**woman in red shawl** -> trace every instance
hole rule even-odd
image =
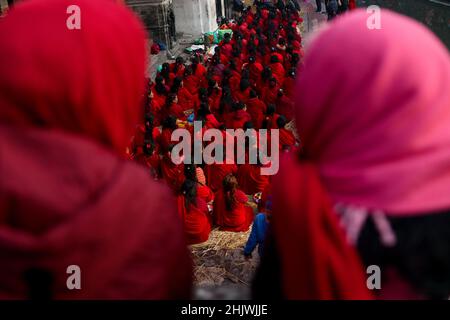
[[[161,115],[162,119],[164,119],[170,116],[177,118],[179,120],[185,121],[187,118],[182,107],[178,104],[178,97],[175,93],[171,93],[167,96],[165,105],[162,107],[161,111]]]
[[[233,112],[228,115],[227,114],[226,126],[227,128],[232,129],[241,129],[243,128],[245,123],[249,121],[251,121],[251,117],[249,113],[246,111],[246,107],[244,103],[240,102],[236,102],[233,106]]]
[[[203,200],[208,204],[212,202],[214,198],[214,194],[210,188],[206,184],[205,175],[204,177],[203,171],[200,167],[196,167],[196,165],[184,165],[184,174],[187,180],[190,180],[196,182],[196,192],[197,196]]]
[[[196,56],[192,58],[192,62],[191,66],[193,74],[198,80],[200,87],[206,80],[206,75],[207,71],[205,67],[201,64],[198,56]]]
[[[190,297],[192,267],[173,197],[167,187],[154,182],[144,168],[121,157],[135,125],[143,116],[141,101],[145,86],[144,79],[146,55],[144,27],[128,9],[111,1],[76,0],[76,4],[82,8],[82,26],[80,30],[67,30],[64,15],[72,0],[31,0],[18,3],[0,23],[0,150],[8,150],[1,153],[0,188],[0,299],[185,299]],[[67,267],[76,264],[81,270],[82,290],[67,289]]]
[[[285,128],[285,127],[287,123],[287,119],[283,116],[282,115],[277,118],[277,124],[279,131],[279,146],[280,150],[294,150],[294,149],[296,145],[296,139],[292,131]]]
[[[181,188],[181,194],[177,197],[178,211],[184,224],[185,236],[189,245],[202,243],[208,240],[211,229],[211,216],[209,215],[207,203],[197,194],[197,182],[187,179],[186,179]]]
[[[258,84],[260,83],[261,75],[264,69],[261,63],[257,62],[255,57],[250,55],[249,59],[249,63],[244,66],[249,70],[250,81],[251,80],[253,84]]]
[[[277,94],[277,98],[275,104],[277,113],[284,116],[288,122],[292,121],[294,117],[294,103],[289,97],[285,95],[283,89],[279,89]]]
[[[272,71],[272,75],[277,79],[277,83],[280,84],[284,83],[285,71],[283,64],[279,61],[282,61],[276,55],[272,55],[270,59],[270,67]]]
[[[246,206],[248,199],[244,192],[238,189],[238,184],[236,178],[232,175],[227,175],[223,181],[223,187],[217,192],[215,196],[213,216],[215,225],[219,226],[222,231],[244,232],[248,230],[253,221],[254,215],[251,207]]]
[[[236,176],[240,188],[244,193],[248,195],[252,195],[259,192],[262,192],[270,182],[269,176],[261,174],[261,165],[258,165],[246,163],[239,166]]]
[[[179,106],[180,106],[183,111],[189,110],[193,110],[196,103],[197,96],[192,95],[189,91],[189,90],[184,87],[183,83],[183,79],[180,77],[176,77],[173,82],[172,89],[171,87],[171,92],[172,94],[176,94],[178,101]]]
[[[174,74],[176,78],[177,77],[182,77],[184,76],[185,68],[184,61],[183,57],[179,56],[180,57],[177,57],[175,62],[170,65],[170,72]]]
[[[264,86],[262,90],[261,98],[266,105],[273,104],[275,105],[278,94],[279,88],[280,88],[277,80],[275,77],[271,77],[269,82],[268,85]]]
[[[211,189],[215,192],[221,188],[225,177],[230,174],[235,174],[238,168],[237,168],[236,164],[228,164],[224,163],[222,164],[216,163],[206,165],[205,169],[205,173],[207,184]]]
[[[251,120],[255,129],[258,130],[262,127],[262,123],[264,119],[264,115],[266,111],[267,108],[263,101],[258,98],[257,94],[253,89],[252,91],[251,89],[249,98],[246,105],[247,105],[247,111],[250,115],[251,116]]]
[[[255,285],[255,293],[277,294],[289,299],[448,299],[450,292],[450,148],[450,90],[450,57],[447,49],[426,27],[411,19],[387,10],[382,11],[382,28],[375,33],[367,27],[367,14],[365,10],[355,10],[337,19],[313,41],[306,56],[304,68],[297,82],[296,122],[305,147],[305,157],[289,154],[280,164],[280,171],[274,181],[273,241],[265,249],[269,260],[262,259],[261,285]],[[368,291],[369,275],[378,275],[381,279],[380,288]],[[374,265],[378,267],[378,274],[365,268]]]
[[[239,83],[239,87],[233,91],[233,96],[236,101],[241,102],[245,104],[248,101],[250,93],[251,88],[250,83],[248,79],[242,78]]]
[[[293,99],[294,95],[295,86],[296,76],[296,70],[295,68],[291,68],[288,73],[284,80],[282,88],[285,95],[289,98]]]
[[[181,186],[185,179],[184,172],[184,164],[182,163],[179,164],[172,161],[171,152],[174,145],[170,145],[167,152],[163,154],[162,158],[160,162],[160,169],[164,180],[168,185],[174,193],[180,192]]]

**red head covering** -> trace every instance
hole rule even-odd
[[[126,146],[141,109],[140,103],[145,67],[144,31],[137,19],[123,6],[104,0],[31,0],[18,4],[0,23],[0,151],[0,299],[24,299],[32,293],[50,293],[53,298],[153,299],[189,298],[191,282],[191,266],[174,200],[167,188],[152,181],[145,169],[118,156]],[[74,4],[81,8],[81,30],[68,30],[66,26],[66,8]],[[70,275],[66,271],[71,264],[81,268],[81,290],[69,290],[66,283]],[[27,282],[23,276],[33,270],[40,270]]]
[[[321,177],[333,201],[380,209],[395,215],[413,214],[450,208],[450,147],[450,60],[448,51],[438,39],[425,27],[412,20],[388,11],[381,11],[381,29],[370,30],[367,26],[367,13],[363,10],[357,10],[334,24],[313,42],[298,82],[297,109],[297,126],[308,155],[318,166]],[[352,41],[348,41],[347,34],[352,34]]]
[[[140,103],[144,87],[145,54],[144,31],[139,22],[125,7],[119,6],[110,1],[101,1],[94,6],[86,1],[49,1],[25,1],[11,10],[8,18],[0,20],[0,37],[2,45],[0,52],[0,66],[1,70],[0,85],[0,122],[9,124],[51,128],[83,135],[94,139],[121,152],[125,149],[134,126],[142,112]],[[72,15],[65,12],[70,5],[79,5],[81,29],[69,30],[65,22]],[[114,14],[104,13],[113,7]],[[103,21],[99,22],[99,13]]]
[[[381,29],[370,30],[367,25],[368,14],[362,10],[356,10],[337,20],[313,42],[305,60],[305,65],[297,84],[296,118],[300,136],[304,144],[309,164],[293,159],[281,164],[274,188],[275,198],[274,229],[282,262],[284,291],[288,298],[311,299],[367,299],[371,297],[366,287],[365,274],[354,248],[349,245],[332,207],[338,202],[362,206],[369,209],[380,209],[392,215],[416,214],[450,207],[448,192],[450,188],[450,92],[447,87],[450,82],[450,62],[447,50],[426,28],[414,21],[389,11],[381,11]]]

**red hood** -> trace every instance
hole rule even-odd
[[[189,297],[191,267],[183,238],[182,227],[176,213],[175,202],[167,188],[152,181],[145,170],[132,163],[121,159],[98,144],[60,132],[16,129],[0,126],[1,141],[0,200],[0,299],[21,299],[27,297],[29,287],[23,279],[24,273],[33,268],[40,268],[50,272],[54,279],[51,289],[54,298],[156,299],[185,298]],[[69,291],[66,286],[67,277],[66,270],[69,265],[78,265],[81,269],[82,289]]]

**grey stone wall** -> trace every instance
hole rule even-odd
[[[396,11],[411,17],[423,23],[429,28],[445,43],[448,48],[450,48],[450,0],[374,0],[358,0],[358,5],[361,6],[376,5]]]
[[[170,48],[172,48],[175,40],[171,35],[172,32],[171,27],[170,11],[172,7],[172,0],[126,0],[126,4],[140,16],[147,29],[150,38],[154,41],[159,41],[165,44]]]

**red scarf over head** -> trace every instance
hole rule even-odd
[[[48,290],[55,299],[156,299],[189,298],[192,269],[174,199],[167,188],[152,181],[144,168],[121,158],[138,119],[142,119],[145,60],[145,32],[139,21],[125,7],[106,0],[31,0],[18,3],[0,23],[0,155],[0,299],[21,299],[29,297],[30,291]],[[52,277],[47,287],[36,287],[23,279],[26,272],[39,269]],[[66,27],[67,7],[77,5],[81,11],[81,29],[70,30]],[[81,290],[68,290],[66,283],[68,278],[67,267],[77,265],[81,270]]]

